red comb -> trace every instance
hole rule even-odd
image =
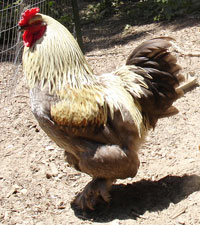
[[[28,21],[37,13],[41,10],[38,8],[33,8],[31,9],[27,9],[23,14],[22,12],[22,17],[18,24],[19,26],[23,26],[27,25]]]

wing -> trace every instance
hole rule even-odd
[[[59,125],[66,126],[72,128],[100,127],[105,125],[107,120],[107,108],[103,97],[101,93],[96,89],[83,88],[81,89],[69,87],[59,93],[59,99],[51,105],[50,113],[53,120],[55,122]]]
[[[116,124],[116,114],[122,124],[128,123],[140,134],[144,128],[143,123],[143,118],[138,103],[134,101],[133,97],[126,91],[121,80],[118,76],[110,74],[101,76],[99,84],[91,87],[85,87],[80,89],[76,88],[68,87],[63,91],[58,94],[58,99],[50,104],[50,113],[51,119],[58,125],[62,127],[69,136],[84,137],[99,142],[116,144],[119,143],[119,135],[113,127],[113,120]]]

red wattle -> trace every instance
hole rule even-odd
[[[32,28],[30,25],[29,29],[25,30],[23,34],[23,41],[25,46],[28,47],[32,47],[33,44],[43,36],[45,31],[46,31],[46,24],[45,26],[43,25],[44,26],[38,25],[34,25]]]
[[[27,47],[31,47],[33,40],[33,35],[30,31],[26,30],[25,30],[23,34],[23,41],[25,46]]]

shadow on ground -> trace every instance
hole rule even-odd
[[[84,42],[85,52],[89,52],[97,49],[99,50],[104,49],[111,48],[114,46],[123,45],[129,43],[130,41],[137,40],[143,38],[149,33],[153,32],[152,28],[147,28],[141,31],[135,30],[131,30],[127,33],[124,33],[125,29],[126,25],[130,23],[127,23],[129,22],[119,18],[110,18],[106,21],[102,21],[102,23],[100,24],[91,24],[88,26],[82,28],[83,32],[83,39],[88,41]],[[123,32],[125,35],[122,37]]]
[[[141,39],[141,40],[151,33],[153,34],[155,32],[152,29],[151,23],[138,23],[138,25],[147,25],[143,26],[143,30],[138,31],[137,29],[133,30],[131,27],[137,25],[132,22],[121,18],[111,18],[113,17],[100,21],[102,22],[97,24],[93,23],[82,27],[83,35],[85,41],[84,46],[86,54],[87,53],[94,50],[98,49],[99,50],[104,49],[111,48],[115,46],[127,44],[131,41]],[[159,26],[161,30],[165,30],[165,27],[172,26],[172,30],[175,32],[183,29],[188,27],[199,26],[199,18],[186,17],[182,18],[178,18],[171,22],[153,22]],[[126,25],[130,26],[130,30],[129,30],[128,34],[120,35],[124,33]]]
[[[74,211],[75,215],[81,219],[87,220],[91,220],[97,222],[108,222],[117,219],[121,220],[128,219],[135,219],[140,216],[141,216],[147,211],[152,212],[161,211],[169,207],[170,203],[177,203],[188,197],[192,193],[200,190],[200,176],[194,175],[185,175],[183,176],[167,176],[157,181],[146,180],[142,180],[131,184],[125,185],[114,185],[111,192],[112,200],[109,205],[102,204],[98,206],[97,210],[90,212],[83,212],[76,208],[72,202],[72,207]]]

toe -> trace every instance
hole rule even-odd
[[[87,184],[82,193],[80,193],[77,197],[74,202],[75,204],[76,205],[83,210],[88,210],[86,209],[93,210],[94,210],[95,206],[99,201],[103,199],[105,202],[109,202],[111,198],[109,192],[112,182],[107,183],[109,182],[108,181],[104,179],[94,179],[89,183]]]

